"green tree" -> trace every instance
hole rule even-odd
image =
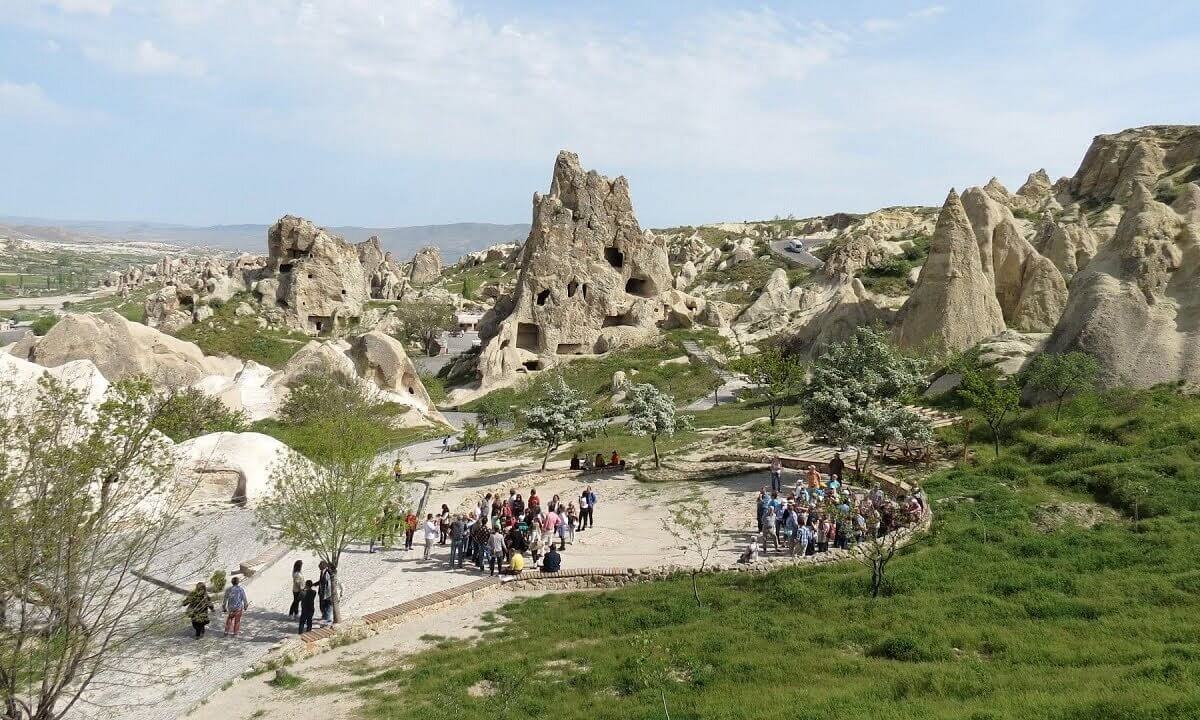
[[[777,346],[756,354],[744,356],[732,362],[731,366],[735,371],[745,374],[755,387],[754,394],[763,399],[768,404],[770,425],[774,425],[783,407],[800,389],[804,375],[804,365],[796,356],[786,355]]]
[[[988,425],[992,435],[995,454],[998,458],[1000,451],[1000,431],[1006,418],[1018,410],[1020,398],[1020,389],[1016,382],[1006,381],[996,369],[989,369],[964,374],[958,393],[966,402],[980,413]]]
[[[875,444],[885,442],[902,433],[912,433],[920,420],[908,416],[915,415],[901,406],[924,381],[922,360],[903,355],[889,344],[883,332],[863,326],[847,341],[832,344],[812,365],[810,380],[799,393],[799,404],[803,414],[802,427],[816,436],[824,436],[839,444],[852,444],[859,448],[855,466],[860,478],[865,469],[860,462],[864,443],[868,448],[867,465]]]
[[[475,409],[479,423],[485,427],[494,428],[513,419],[513,410],[502,398],[500,393],[491,393],[476,401]]]
[[[198,389],[190,388],[170,394],[167,398],[153,420],[153,427],[163,433],[177,443],[206,434],[225,431],[234,432],[243,432],[246,428],[246,417],[243,412],[230,410],[219,399],[209,395]]]
[[[663,527],[667,532],[680,541],[685,552],[694,553],[700,562],[691,566],[691,581],[694,598],[698,607],[704,607],[698,589],[698,575],[702,573],[721,542],[723,519],[705,495],[695,493],[683,501],[674,504],[671,512],[662,522]]]
[[[329,417],[320,424],[319,432],[327,441],[324,451],[317,455],[319,461],[313,462],[293,452],[272,467],[269,494],[260,501],[256,511],[260,524],[289,546],[311,551],[336,569],[345,550],[351,542],[368,540],[377,530],[376,518],[390,495],[392,482],[385,469],[376,467],[373,447],[364,445],[358,423],[352,415],[340,414]],[[331,597],[335,622],[340,622],[340,592],[335,583]]]
[[[38,316],[31,324],[31,330],[35,336],[45,336],[49,331],[60,319],[58,315],[52,314]]]
[[[1056,354],[1042,354],[1035,357],[1026,372],[1024,379],[1026,386],[1035,391],[1047,393],[1056,399],[1055,420],[1060,418],[1062,405],[1066,397],[1071,394],[1085,391],[1092,387],[1099,372],[1099,362],[1091,355],[1082,351]]]
[[[84,393],[46,376],[33,392],[0,381],[0,577],[5,578],[0,593],[0,716],[16,720],[56,720],[86,701],[101,673],[119,672],[145,655],[143,643],[178,623],[178,600],[143,578],[153,577],[175,583],[192,582],[211,566],[212,554],[178,547],[186,539],[176,532],[191,486],[175,483],[170,443],[151,427],[161,399],[144,379],[115,382],[99,406],[89,405]]]
[[[461,443],[468,449],[472,450],[472,460],[477,460],[477,455],[479,451],[487,442],[491,434],[490,430],[483,428],[480,424],[468,421],[464,423],[459,435]]]
[[[581,394],[568,386],[560,376],[548,386],[542,399],[533,407],[523,413],[526,429],[523,436],[526,440],[546,447],[540,469],[545,470],[549,454],[564,441],[583,438],[590,430],[586,418],[590,410],[589,404],[582,398]]]
[[[627,428],[633,436],[648,436],[651,441],[656,469],[661,466],[658,442],[659,437],[672,437],[677,431],[691,429],[692,421],[690,416],[677,415],[674,399],[651,384],[635,384],[628,387],[627,408],[629,417]]]

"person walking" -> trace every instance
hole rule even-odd
[[[570,542],[573,546],[575,539],[575,535],[579,520],[579,515],[578,510],[573,502],[568,504],[567,511],[568,524],[570,536]]]
[[[196,640],[204,636],[206,625],[210,622],[209,613],[215,608],[208,594],[205,583],[199,582],[191,592],[187,595],[182,604],[185,608],[188,617],[194,630]]]
[[[306,579],[304,587],[300,595],[300,609],[298,629],[298,635],[312,630],[313,620],[315,612],[315,603],[317,596],[317,591],[313,589],[313,582]]]
[[[439,537],[438,544],[445,545],[447,542],[452,517],[451,512],[447,504],[443,504],[438,517]]]
[[[240,624],[245,610],[250,606],[244,589],[240,583],[240,578],[234,576],[231,581],[231,586],[226,592],[222,604],[222,609],[226,616],[223,637],[227,637],[231,635],[236,638],[240,632]]]
[[[288,612],[289,618],[294,618],[298,616],[300,612],[300,602],[304,589],[304,580],[302,574],[303,560],[296,560],[293,566],[292,579],[292,589],[293,599]]]
[[[424,527],[424,548],[423,559],[426,560],[430,559],[433,545],[438,540],[440,533],[439,526],[432,513],[428,513]]]

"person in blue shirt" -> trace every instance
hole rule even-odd
[[[558,572],[561,567],[561,555],[554,545],[551,545],[549,550],[543,558],[542,572]]]

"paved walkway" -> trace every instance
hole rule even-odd
[[[737,401],[738,394],[750,385],[745,376],[731,372],[719,365],[707,350],[698,343],[692,340],[686,340],[682,344],[685,351],[689,357],[703,363],[710,365],[722,381],[722,385],[718,387],[714,394],[708,394],[687,405],[684,410],[693,412],[711,409],[719,404],[725,404]]]

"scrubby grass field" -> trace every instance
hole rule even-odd
[[[865,569],[853,565],[779,572],[763,577],[716,576],[701,581],[706,608],[697,609],[685,579],[610,592],[547,596],[511,604],[479,643],[448,643],[414,657],[410,663],[335,690],[362,693],[368,718],[662,718],[662,689],[673,718],[813,718],[845,720],[1042,718],[1068,720],[1200,717],[1200,516],[1200,401],[1164,391],[1119,393],[1073,401],[1056,423],[1051,409],[1025,413],[1010,429],[1012,438],[1000,460],[993,460],[981,434],[977,465],[939,473],[925,484],[938,506],[933,532],[892,563],[886,595],[871,601]],[[1124,514],[1089,530],[1071,525],[1045,532],[1033,522],[1050,503],[1109,502]],[[1142,521],[1129,518],[1136,497]]]

